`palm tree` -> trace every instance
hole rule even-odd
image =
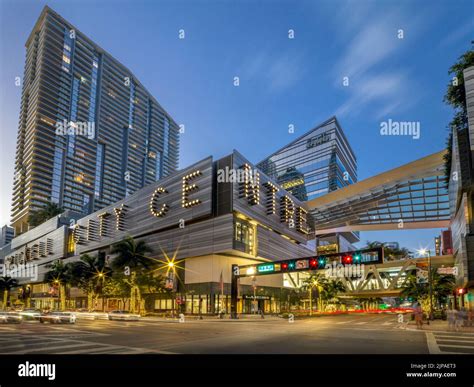
[[[83,254],[78,261],[71,263],[70,270],[71,276],[70,280],[72,285],[77,286],[86,292],[88,301],[88,309],[93,309],[93,301],[95,296],[96,302],[102,292],[105,282],[111,275],[111,269],[106,265],[105,260],[97,256],[92,256],[88,254]]]
[[[12,288],[17,286],[19,282],[15,279],[11,278],[12,277],[2,276],[4,277],[0,277],[0,290],[3,290],[3,309],[6,310],[8,302],[9,297],[9,293]]]
[[[337,296],[341,293],[345,292],[346,291],[346,287],[343,282],[339,279],[333,279],[328,281],[326,285],[323,289],[322,295],[323,299],[327,301],[334,300],[338,300]]]
[[[47,203],[44,207],[38,210],[31,213],[29,217],[28,222],[30,226],[35,227],[52,218],[62,213],[65,210],[57,204],[50,202],[52,203]]]
[[[128,236],[121,241],[113,245],[111,251],[112,254],[117,254],[112,263],[113,268],[121,269],[128,267],[135,269],[147,269],[151,266],[149,258],[144,255],[147,253],[151,253],[152,249],[148,246],[144,240],[136,241],[133,237]]]
[[[55,287],[59,287],[60,306],[60,310],[64,311],[66,308],[66,286],[70,281],[71,277],[71,273],[69,264],[64,264],[63,260],[57,260],[51,264],[47,265],[46,267],[51,269],[45,275],[45,281]]]
[[[424,312],[428,314],[430,310],[429,283],[418,283],[416,275],[413,273],[408,276],[401,294],[404,297],[410,297],[416,299],[420,304]],[[438,274],[437,270],[433,269],[431,272],[432,290],[432,304],[444,302],[445,298],[453,293],[456,284],[454,275],[442,275]]]
[[[144,254],[152,252],[152,249],[147,245],[145,241],[141,240],[137,242],[134,238],[129,236],[112,246],[111,253],[116,255],[112,263],[113,268],[121,270],[128,268],[133,269],[129,280],[127,280],[130,285],[131,290],[130,299],[130,308],[132,312],[140,311],[142,302],[140,288],[137,283],[137,274],[151,267],[150,259]]]

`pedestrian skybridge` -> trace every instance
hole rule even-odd
[[[304,202],[315,221],[316,236],[338,232],[402,229],[440,228],[449,227],[449,207],[448,190],[444,180],[444,167],[443,158],[445,151],[436,153],[332,192],[326,195]]]

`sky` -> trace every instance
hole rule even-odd
[[[25,56],[24,44],[44,5],[48,5],[127,67],[156,98],[178,124],[186,125],[180,144],[180,167],[184,167],[210,155],[217,159],[236,149],[255,163],[332,116],[336,115],[357,157],[359,181],[443,149],[453,110],[442,102],[449,79],[448,69],[461,54],[471,48],[470,41],[474,39],[474,3],[470,0],[390,1],[350,1],[332,0],[296,1],[198,0],[186,1],[64,0],[58,1],[0,0],[0,193],[0,226],[9,222],[14,160],[21,94],[21,87],[15,86],[15,77],[22,76]],[[422,247],[434,248],[434,238],[440,231],[439,230],[361,232],[361,243],[371,240],[396,241],[412,250]],[[380,136],[380,124],[389,120],[420,122],[420,136]],[[288,125],[295,125],[294,133],[289,133]],[[293,39],[289,39],[289,29],[294,31]],[[180,30],[184,30],[184,39],[180,39]],[[235,86],[235,77],[239,77],[239,85]]]

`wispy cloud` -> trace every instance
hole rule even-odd
[[[342,116],[349,115],[355,115],[359,113],[364,109],[369,108],[374,118],[379,119],[389,114],[393,114],[402,107],[405,109],[414,105],[419,100],[408,94],[405,89],[404,85],[411,82],[410,76],[406,73],[401,71],[375,75],[367,76],[352,89],[349,97],[336,111],[336,115]]]
[[[450,44],[454,44],[461,39],[465,38],[474,39],[474,20],[470,20],[470,21],[466,23],[461,25],[451,33],[442,39],[439,44],[439,48],[443,48],[450,45]]]
[[[382,13],[366,7],[363,11],[363,17],[348,18],[345,6],[336,16],[336,21],[348,20],[343,32],[345,40],[349,37],[349,42],[344,49],[343,54],[334,66],[334,77],[336,87],[342,89],[342,83],[343,77],[349,77],[349,87],[344,88],[347,93],[347,98],[335,112],[339,115],[357,115],[364,111],[364,113],[379,118],[396,110],[401,111],[413,106],[416,100],[410,93],[414,89],[415,80],[407,69],[393,69],[392,61],[399,55],[410,40],[428,24],[415,16],[402,14],[398,9],[388,9]],[[398,29],[403,29],[404,39],[398,39]]]
[[[306,71],[306,65],[302,54],[282,53],[276,55],[272,55],[267,52],[261,52],[244,61],[240,72],[243,80],[259,83],[270,92],[279,92],[284,91],[294,86],[303,78]]]

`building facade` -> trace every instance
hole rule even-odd
[[[353,183],[357,182],[357,159],[336,117],[332,117],[261,161],[256,165],[300,200],[305,201],[319,197]],[[321,236],[316,240],[321,253],[332,253],[340,251],[347,251],[352,249],[352,244],[359,241],[358,233],[346,233]]]
[[[462,130],[453,130],[451,173],[449,183],[449,193],[451,218],[452,250],[458,271],[457,286],[468,290],[459,297],[459,304],[474,307],[474,161],[474,66],[464,70],[464,83],[468,116],[468,127]]]
[[[12,210],[12,224],[18,234],[28,230],[28,215],[51,201],[68,210],[85,213],[90,213],[132,194],[141,188],[175,171],[178,165],[179,129],[177,124],[129,70],[59,15],[45,6],[26,43],[26,54],[16,155]]]
[[[308,256],[313,254],[306,246],[311,226],[308,222],[303,204],[269,177],[257,169],[235,150],[231,155],[215,161],[210,157],[145,187],[130,196],[75,221],[75,214],[61,215],[12,240],[12,249],[5,258],[6,266],[32,262],[39,268],[36,280],[30,278],[20,279],[22,285],[31,289],[31,301],[38,307],[57,303],[57,297],[49,284],[44,283],[44,276],[53,260],[63,259],[65,263],[78,260],[82,254],[101,255],[110,263],[114,258],[110,247],[127,236],[144,241],[153,250],[149,258],[163,263],[162,272],[172,287],[172,292],[150,295],[147,299],[147,311],[175,311],[179,302],[181,310],[190,313],[214,313],[221,309],[230,309],[231,264],[242,265]],[[260,278],[242,280],[240,287],[239,312],[250,312],[254,301],[258,300],[259,308],[269,312],[279,311],[285,286],[283,277],[277,274]],[[166,262],[172,257],[176,260],[177,272],[167,272]],[[78,296],[71,306],[84,307],[85,298]],[[235,179],[239,171],[253,174],[240,174],[240,179]]]
[[[9,225],[4,225],[4,226],[0,228],[0,248],[4,247],[5,245],[9,244],[14,237],[14,228],[7,226]]]
[[[275,180],[302,201],[310,200],[351,184],[357,181],[357,163],[355,155],[336,118],[332,117],[300,137],[269,156],[256,165]]]

